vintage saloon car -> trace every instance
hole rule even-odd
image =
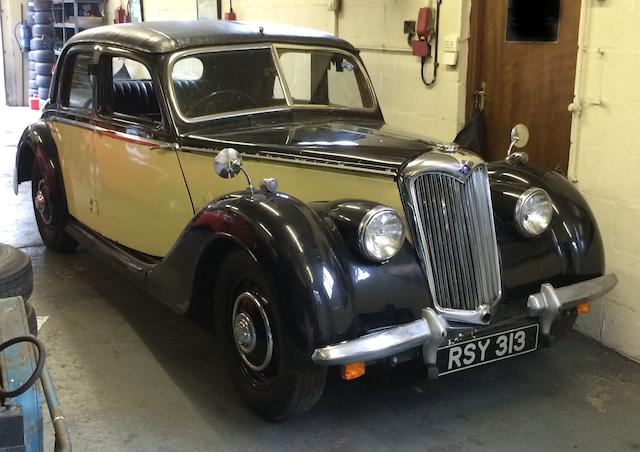
[[[72,38],[61,53],[43,117],[25,130],[17,150],[15,185],[31,180],[34,209],[44,243],[52,250],[69,253],[79,241],[127,273],[151,294],[177,311],[210,312],[236,387],[250,406],[267,419],[280,419],[313,407],[322,393],[328,366],[340,366],[345,379],[361,376],[366,366],[419,360],[425,364],[425,375],[434,377],[533,351],[572,325],[579,310],[617,284],[615,275],[606,275],[603,245],[597,224],[585,200],[565,177],[555,172],[541,173],[527,166],[522,152],[491,164],[455,144],[443,144],[404,135],[386,125],[371,83],[357,50],[345,41],[324,33],[273,25],[196,21],[113,25],[82,32]]]

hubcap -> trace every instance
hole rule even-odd
[[[51,212],[49,206],[46,195],[46,185],[44,179],[41,179],[38,183],[37,191],[34,197],[34,205],[42,220],[47,225],[51,224],[52,218]]]
[[[248,315],[243,312],[236,316],[234,323],[234,335],[236,343],[240,350],[244,353],[250,353],[255,349],[256,343],[256,335],[252,320]]]
[[[234,304],[232,316],[232,330],[237,350],[244,364],[250,369],[257,372],[264,371],[271,362],[273,354],[273,338],[270,323],[265,308],[266,301],[249,292],[243,292],[237,298]]]

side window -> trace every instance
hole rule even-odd
[[[155,123],[162,123],[162,117],[152,77],[147,67],[141,62],[127,58],[114,56],[110,58],[112,85],[112,104],[110,110],[115,118],[122,115],[123,119]]]
[[[71,57],[74,58],[68,96],[65,103],[68,107],[86,110],[91,110],[93,105],[93,92],[92,88],[93,84],[94,76],[90,74],[90,66],[92,59],[92,55],[79,53]]]

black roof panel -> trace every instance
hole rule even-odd
[[[73,36],[67,43],[95,43],[116,44],[129,48],[152,53],[162,53],[195,47],[206,46],[276,42],[283,43],[330,46],[354,51],[353,46],[347,42],[330,34],[311,29],[278,24],[229,21],[196,20],[184,21],[165,21],[110,25],[88,29]]]

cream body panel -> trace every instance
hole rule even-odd
[[[318,167],[278,162],[258,161],[245,157],[243,166],[253,180],[254,185],[258,186],[262,179],[272,177],[278,179],[278,190],[306,202],[345,199],[359,199],[372,201],[392,207],[404,216],[398,187],[393,177],[389,176],[352,172],[323,167]],[[218,177],[213,170],[213,155],[182,152],[180,158],[196,211],[202,209],[211,201],[227,193],[245,189],[248,185],[242,172],[231,180]]]
[[[238,174],[235,178],[229,179],[224,179],[220,177],[215,173],[213,165],[213,155],[207,155],[182,151],[178,151],[178,155],[191,196],[196,213],[203,209],[209,202],[224,195],[225,194],[241,190],[247,187],[246,179],[243,174]]]
[[[92,129],[76,125],[69,124],[54,120],[50,120],[49,125],[59,156],[69,214],[90,228],[97,230],[99,222],[93,208],[96,197],[95,186],[95,165],[94,142],[95,133]]]
[[[159,257],[165,256],[177,240],[180,234],[193,217],[193,209],[175,150],[151,149],[153,145],[134,143],[121,138],[98,134],[96,138],[96,187],[98,198],[100,225],[99,232],[111,240],[140,252]]]

